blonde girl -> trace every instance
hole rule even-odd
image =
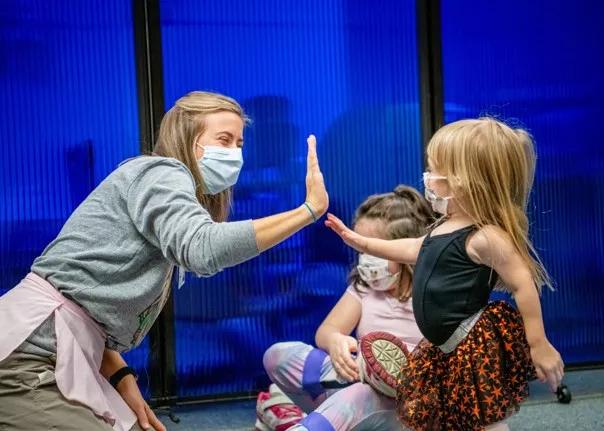
[[[563,377],[563,363],[559,354],[545,336],[539,297],[541,285],[551,286],[549,278],[529,240],[526,206],[534,175],[535,155],[531,138],[524,130],[512,128],[491,117],[454,122],[438,130],[427,147],[428,171],[424,175],[426,197],[442,218],[427,235],[413,239],[384,240],[362,236],[349,229],[332,214],[325,223],[349,245],[359,251],[402,263],[415,264],[412,299],[415,318],[424,337],[402,370],[398,391],[398,413],[403,424],[415,430],[472,430],[508,428],[500,423],[517,410],[528,394],[528,381],[536,376],[555,390]],[[518,310],[502,301],[488,303],[490,292],[497,287],[513,294]]]

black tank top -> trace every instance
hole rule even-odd
[[[435,345],[441,345],[449,338],[462,321],[473,315],[486,305],[493,287],[498,279],[497,274],[488,266],[477,264],[471,260],[466,251],[466,243],[468,236],[476,229],[473,225],[449,233],[433,236],[429,235],[425,238],[418,255],[413,277],[413,293],[412,298],[414,314],[419,328],[425,338]]]

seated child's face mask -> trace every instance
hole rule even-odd
[[[381,258],[366,254],[359,254],[359,264],[357,265],[357,269],[362,280],[366,283],[373,289],[379,291],[386,291],[391,289],[393,284],[395,283],[400,273],[391,274],[388,268],[388,261]]]

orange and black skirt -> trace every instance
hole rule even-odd
[[[520,403],[528,397],[528,382],[536,378],[522,320],[518,311],[503,301],[497,301],[488,304],[468,334],[451,353],[446,354],[437,346],[424,339],[409,356],[407,364],[403,367],[397,390],[397,406],[399,417],[404,425],[414,430],[474,431],[504,420],[519,409]]]

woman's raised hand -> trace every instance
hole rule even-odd
[[[310,206],[316,218],[320,218],[327,211],[329,204],[329,197],[325,187],[324,180],[319,164],[316,149],[316,139],[314,135],[310,135],[307,139],[308,146],[306,184],[306,201]]]

